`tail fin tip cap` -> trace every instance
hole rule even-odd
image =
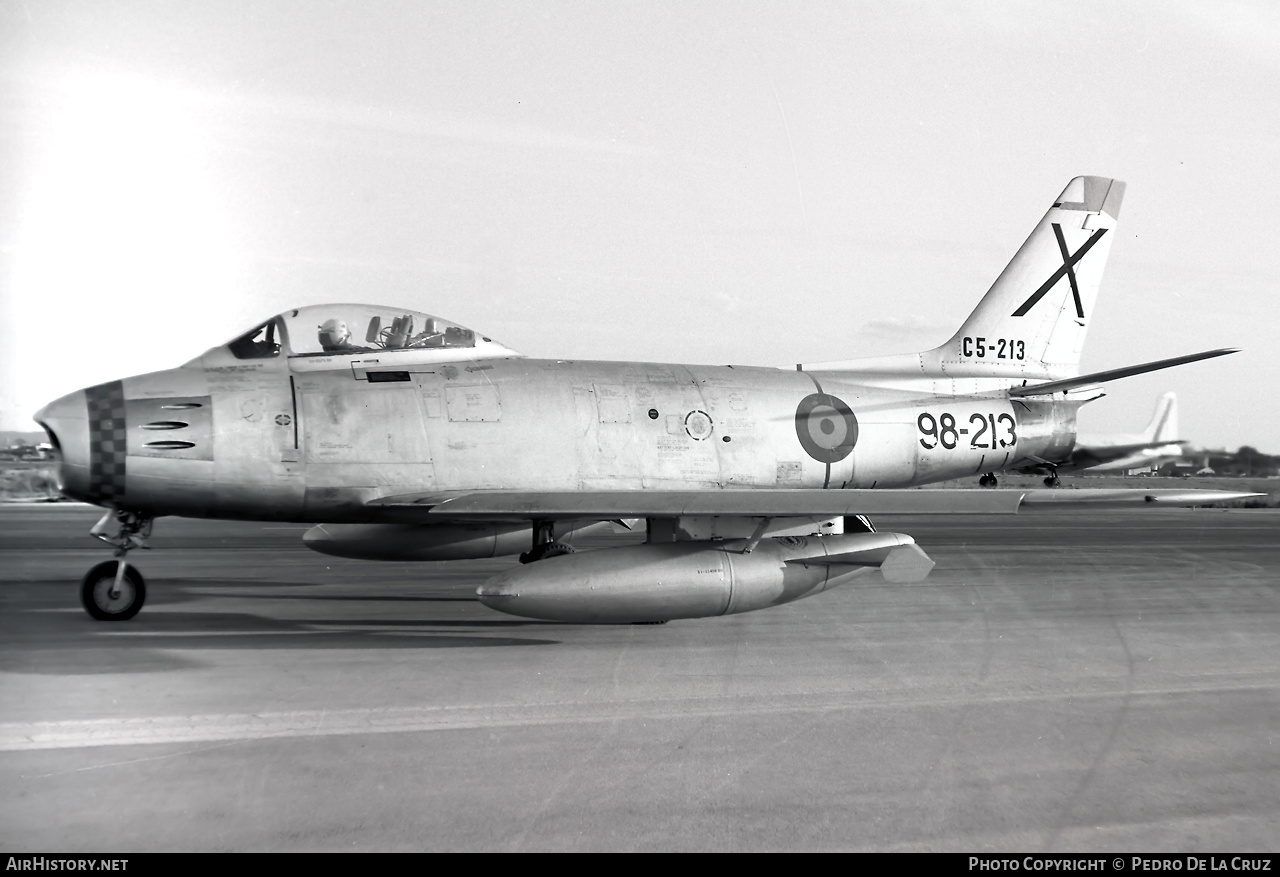
[[[1118,217],[1126,186],[1125,182],[1105,177],[1095,176],[1080,176],[1071,180],[1053,206],[1065,209],[1076,210],[1094,213],[1105,212],[1114,219]]]

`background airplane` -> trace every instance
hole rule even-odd
[[[1159,467],[1163,463],[1183,457],[1187,443],[1178,438],[1179,434],[1176,393],[1168,392],[1161,397],[1151,421],[1143,432],[1135,434],[1078,435],[1076,446],[1067,461],[1058,466],[1058,471],[1087,471],[1102,472]]]
[[[1052,463],[1045,461],[1032,466],[1024,467],[1020,471],[1031,474],[1045,474],[1045,485],[1056,485],[1058,473],[1083,471],[1112,472],[1143,468],[1155,468],[1168,461],[1180,458],[1184,454],[1186,443],[1177,438],[1178,432],[1177,399],[1175,393],[1167,392],[1160,398],[1151,421],[1143,432],[1132,434],[1079,434],[1072,450],[1062,461]]]
[[[134,616],[145,598],[145,583],[125,554],[146,543],[155,516],[171,515],[313,522],[306,545],[329,554],[374,559],[448,559],[515,554],[530,565],[498,575],[479,589],[482,603],[512,614],[567,621],[650,622],[742,612],[800,599],[879,569],[888,581],[918,581],[934,566],[908,534],[876,532],[866,514],[1015,511],[1058,503],[1200,503],[1240,494],[1176,491],[920,491],[902,487],[1068,459],[1075,444],[1076,413],[1102,382],[1229,353],[1221,349],[1080,376],[1079,361],[1125,186],[1101,176],[1072,179],[959,330],[943,345],[920,353],[775,368],[533,359],[477,332],[431,315],[371,305],[321,305],[285,311],[181,367],[97,385],[53,401],[36,415],[60,453],[63,492],[110,509],[93,532],[117,548],[116,559],[95,566],[81,583],[82,602],[93,617],[112,621]],[[647,544],[574,555],[564,537],[602,521],[646,518]]]

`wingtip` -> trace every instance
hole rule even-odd
[[[1019,511],[1029,511],[1073,508],[1130,507],[1152,505],[1191,507],[1246,500],[1267,496],[1261,493],[1207,489],[1168,489],[1146,490],[1134,488],[1093,488],[1077,490],[1029,490],[1024,493]]]

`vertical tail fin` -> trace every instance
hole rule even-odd
[[[1078,376],[1079,360],[1117,220],[1126,184],[1106,177],[1082,176],[1071,180],[955,335],[943,345],[924,352],[799,365],[805,371],[857,371],[862,376],[878,374],[896,378],[997,378],[1053,380]]]
[[[1038,377],[1061,378],[1077,375],[1079,360],[1117,220],[1125,186],[1123,182],[1097,176],[1081,176],[1072,179],[954,337],[932,353],[939,368],[950,375]]]
[[[1176,393],[1167,391],[1160,399],[1152,420],[1143,434],[1144,439],[1151,444],[1162,443],[1172,443],[1177,441],[1179,431]]]

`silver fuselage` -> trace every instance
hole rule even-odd
[[[62,490],[73,498],[154,515],[330,522],[380,521],[369,500],[392,495],[492,489],[534,491],[775,488],[887,488],[917,485],[1066,457],[1073,445],[1078,402],[1010,400],[1007,381],[866,380],[853,372],[812,372],[754,367],[543,360],[514,355],[449,360],[443,351],[392,364],[355,355],[239,361],[217,348],[182,367],[124,379],[68,394],[36,415],[60,447]],[[829,407],[839,402],[848,407],[850,422]]]

